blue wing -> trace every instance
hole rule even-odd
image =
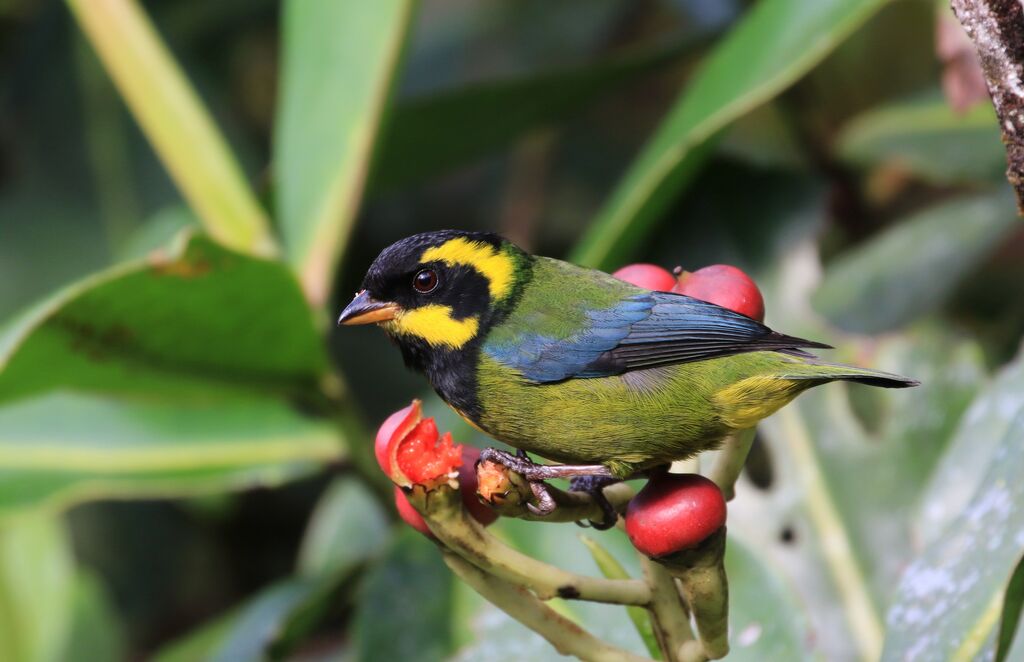
[[[678,294],[645,291],[625,298],[610,308],[588,311],[584,326],[568,337],[556,337],[535,333],[518,334],[514,342],[500,344],[486,343],[483,350],[496,360],[518,371],[529,380],[540,383],[555,382],[570,378],[589,378],[616,375],[633,370],[703,360],[745,352],[775,350],[799,353],[799,347],[829,347],[822,344],[776,333],[757,321],[719,306]],[[552,309],[544,314],[557,316],[560,310]]]

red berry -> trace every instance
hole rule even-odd
[[[459,468],[459,480],[462,499],[467,510],[477,521],[486,526],[494,522],[498,516],[496,512],[485,504],[481,503],[477,495],[477,475],[475,465],[479,459],[480,453],[479,449],[468,445],[462,447],[462,464]]]
[[[722,526],[726,519],[726,504],[721,492],[713,482],[698,474],[675,474],[665,473],[653,476],[629,504],[625,517],[626,532],[634,546],[645,555],[652,557],[661,557],[693,547],[703,541]]]
[[[716,304],[760,321],[764,320],[764,303],[762,295],[753,280],[738,268],[728,265],[712,265],[693,272],[682,272],[672,291]]]
[[[375,455],[379,465],[384,473],[390,476],[391,470],[390,449],[392,440],[396,435],[396,431],[400,427],[404,430],[409,430],[418,423],[421,417],[420,400],[414,400],[410,405],[390,415],[379,428],[375,440]]]
[[[657,265],[642,263],[638,263],[625,266],[619,269],[612,274],[616,278],[645,289],[657,291],[670,291],[676,283],[675,277],[668,271]]]
[[[394,499],[396,508],[401,519],[418,531],[429,537],[434,537],[422,516],[417,512],[409,502],[404,492],[398,486],[394,486]]]

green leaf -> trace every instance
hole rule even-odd
[[[784,567],[808,606],[823,654],[830,658],[850,649],[868,659],[877,659],[883,640],[882,614],[900,569],[908,563],[913,549],[910,526],[916,512],[914,505],[956,424],[972,398],[983,371],[982,355],[974,344],[960,342],[942,332],[923,329],[911,337],[892,337],[858,347],[847,337],[844,344],[859,363],[921,379],[927,387],[900,390],[876,389],[867,402],[872,408],[855,413],[848,391],[867,387],[837,383],[814,388],[758,426],[773,466],[773,487],[765,492],[741,485],[736,500],[730,503],[730,524],[750,536],[750,542],[771,561]],[[861,421],[871,418],[871,430]],[[791,331],[806,335],[799,326]],[[809,336],[829,340],[814,332]]]
[[[45,516],[26,516],[0,526],[0,659],[22,662],[55,662],[59,659],[71,627],[73,603],[74,563],[68,539],[62,523],[57,519]]]
[[[873,333],[892,329],[905,324],[942,304],[962,278],[987,257],[998,243],[1019,226],[1014,203],[1008,188],[1003,187],[997,192],[975,195],[937,204],[896,223],[866,243],[843,254],[826,267],[825,277],[812,298],[815,308],[844,330]]]
[[[173,179],[210,234],[226,245],[245,252],[269,254],[275,251],[267,217],[245,180],[223,137],[141,7],[133,0],[110,0],[106,2],[68,0],[69,5],[112,79]]]
[[[390,523],[379,502],[362,483],[350,477],[345,477],[334,481],[320,499],[312,515],[299,551],[298,572],[301,576],[311,578],[343,575],[356,566],[383,551],[390,537]]]
[[[244,602],[159,651],[155,658],[159,662],[188,662],[201,659],[216,662],[259,662],[269,659],[283,659],[317,621],[328,607],[335,594],[338,582],[295,578],[289,578],[269,585]]]
[[[955,112],[944,99],[937,95],[923,100],[905,101],[874,108],[856,117],[844,126],[837,140],[836,153],[842,161],[857,167],[894,166],[910,173],[929,183],[942,184],[984,181],[995,182],[1001,179],[1006,166],[1006,157],[994,111],[990,103],[985,102],[962,114]]]
[[[443,562],[437,549],[420,533],[406,527],[393,540],[387,552],[367,574],[358,600],[353,625],[358,651],[357,658],[361,660],[414,660],[428,662],[447,659],[452,650],[452,588],[454,579]]]
[[[806,642],[811,635],[805,608],[779,570],[769,565],[758,549],[745,543],[742,537],[730,532],[727,544],[725,564],[729,583],[730,611],[730,660],[790,660],[813,659]]]
[[[55,392],[17,400],[0,408],[0,519],[22,509],[44,505],[55,509],[85,500],[115,497],[171,497],[277,484],[315,470],[324,462],[338,459],[341,453],[337,432],[328,422],[306,418],[276,399],[231,396],[210,396],[189,402]]]
[[[560,122],[614,88],[634,80],[640,75],[674,60],[688,45],[660,48],[606,58],[598,62],[563,71],[554,71],[526,77],[484,81],[456,89],[397,103],[382,132],[378,155],[375,159],[370,185],[373,190],[396,188],[436,175],[484,155],[509,142],[531,129]]]
[[[596,564],[604,577],[612,579],[627,579],[631,577],[613,555],[593,539],[587,536],[580,536],[581,540],[587,548]],[[657,661],[663,658],[653,627],[651,617],[648,611],[642,607],[628,606],[626,610],[633,624],[641,638],[650,656]]]
[[[896,599],[887,617],[889,631],[882,660],[901,660],[910,658],[964,660],[976,659],[995,645],[999,619],[1003,608],[1006,582],[1019,559],[1024,543],[1024,510],[1016,506],[1024,501],[1024,455],[1020,451],[1024,433],[1024,411],[1020,411],[1006,432],[992,456],[983,481],[967,507],[934,543],[928,546],[903,574],[896,591]]]
[[[341,456],[340,432],[328,422],[293,410],[292,400],[315,405],[327,361],[310,313],[291,273],[284,265],[232,253],[198,236],[164,256],[115,268],[67,288],[19,318],[0,337],[0,515],[35,505],[61,506],[88,498],[139,496],[164,497],[279,483]]]
[[[122,630],[115,611],[100,579],[90,571],[80,570],[76,576],[74,584],[72,625],[65,649],[60,659],[66,662],[89,662],[100,660],[112,662],[125,659],[125,644]]]
[[[969,506],[973,497],[980,488],[993,457],[1014,420],[1024,409],[1024,351],[1011,361],[980,391],[962,417],[946,451],[937,465],[919,499],[919,506],[915,521],[915,533],[926,544],[934,543],[960,514]]]
[[[372,3],[335,2],[331,0],[288,0],[283,9],[283,45],[279,108],[274,136],[277,181],[277,216],[285,241],[288,259],[298,272],[305,292],[317,304],[325,302],[335,266],[345,248],[360,202],[374,143],[398,67],[415,2],[411,0],[379,0]]]
[[[197,629],[175,640],[159,649],[153,657],[154,662],[194,662],[198,660],[211,660],[220,645],[228,635],[231,629],[240,618],[243,607],[237,607],[204,624]]]
[[[727,125],[785,89],[823,59],[833,48],[884,4],[886,0],[764,0],[756,4],[732,31],[716,46],[618,186],[573,254],[574,261],[604,269],[621,262],[639,245],[678,193],[688,184],[708,150],[707,143]]]
[[[321,592],[317,582],[307,580],[291,579],[279,582],[261,591],[255,599],[249,601],[240,611],[223,639],[210,656],[211,662],[259,662],[268,658],[268,651],[287,629],[288,621],[308,602]]]
[[[164,256],[123,265],[76,283],[46,300],[17,320],[0,338],[0,402],[56,387],[121,394],[176,393],[196,397],[200,392],[218,392],[227,387],[279,393],[295,393],[310,389],[326,370],[327,359],[312,317],[292,276],[283,265],[230,252],[204,237],[194,237]]]
[[[1018,562],[1007,584],[1003,599],[995,658],[995,662],[1004,662],[1011,651],[1024,609],[1024,555]]]

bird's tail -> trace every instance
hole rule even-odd
[[[899,375],[890,373],[840,364],[821,363],[809,361],[796,367],[792,372],[779,375],[785,379],[800,381],[805,380],[817,382],[824,382],[838,380],[847,381],[885,388],[905,388],[919,385],[919,381]]]

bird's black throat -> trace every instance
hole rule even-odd
[[[406,366],[424,374],[435,391],[451,406],[474,420],[481,412],[477,388],[477,369],[482,338],[475,338],[458,349],[432,346],[420,339],[405,337],[393,337],[394,342],[399,346]]]

